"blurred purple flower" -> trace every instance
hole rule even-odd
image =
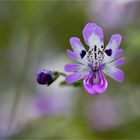
[[[120,125],[121,124],[122,124],[123,119],[121,119],[122,115],[123,114],[120,114],[118,109],[115,105],[113,101],[110,97],[100,97],[99,99],[95,100],[95,101],[88,104],[85,114],[86,114],[86,118],[87,118],[89,123],[91,127],[98,130],[103,131],[110,129],[113,129],[111,128],[116,127]]]
[[[89,47],[89,49],[87,52],[86,50],[80,41],[78,37],[71,37],[70,42],[71,46],[74,51],[75,52],[68,50],[67,52],[68,56],[69,56],[73,59],[79,62],[81,64],[66,64],[65,67],[65,71],[68,72],[73,72],[73,74],[67,75],[65,81],[69,84],[71,84],[75,82],[84,78],[84,87],[87,92],[94,95],[95,94],[99,93],[100,94],[106,91],[107,87],[107,82],[103,72],[118,82],[122,82],[124,78],[124,74],[122,70],[118,69],[117,67],[121,65],[125,62],[125,58],[116,59],[118,58],[123,54],[123,50],[119,48],[121,41],[121,35],[117,34],[112,35],[110,40],[107,46],[105,48],[104,43],[104,39],[103,32],[102,28],[98,26],[94,23],[89,23],[84,27],[83,32],[83,36],[86,43]]]
[[[91,1],[90,4],[90,10],[91,16],[93,15],[95,17],[99,24],[100,24],[106,29],[113,29],[119,26],[121,26],[127,23],[132,20],[133,17],[135,13],[136,5],[136,1],[128,0],[105,0],[101,1]]]
[[[45,116],[43,115],[52,116],[57,116],[69,113],[67,111],[69,110],[70,112],[70,105],[69,98],[68,100],[69,95],[63,96],[61,95],[65,93],[62,93],[62,94],[56,91],[53,92],[49,94],[50,93],[45,93],[44,95],[36,96],[34,99],[33,105],[37,115],[40,116]],[[65,94],[67,94],[66,92]]]

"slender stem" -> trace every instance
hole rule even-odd
[[[65,77],[66,75],[66,74],[62,72],[58,72],[58,74]]]
[[[78,87],[82,87],[82,82],[80,81],[78,81],[72,84],[68,84],[64,81],[61,81],[60,84],[60,86],[69,86]]]

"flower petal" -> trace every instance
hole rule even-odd
[[[123,65],[125,61],[125,57],[124,59],[123,57],[119,59],[108,64],[106,64],[110,67],[115,67]]]
[[[103,68],[103,72],[109,76],[113,79],[120,83],[124,80],[124,74],[123,70],[121,70],[115,67],[108,67],[106,66],[104,70]]]
[[[117,59],[115,58],[119,56],[124,52],[120,49],[118,49],[120,45],[121,41],[122,40],[121,35],[117,34],[113,34],[115,35],[112,35],[110,40],[107,46],[106,47],[104,53],[105,51],[105,55],[104,62],[109,62],[115,59]],[[109,52],[111,53],[108,53]]]
[[[66,64],[64,68],[66,72],[76,72],[82,69],[82,67],[86,67],[84,65],[78,64]]]
[[[75,37],[71,37],[73,38],[70,38],[70,42],[71,46],[72,47],[74,51],[77,56],[80,56],[80,53],[83,51],[86,51],[79,38]],[[87,52],[85,52],[85,53],[86,53]]]
[[[104,92],[105,92],[105,91],[107,88],[107,82],[104,75],[103,75],[102,71],[99,71],[95,73],[91,72],[90,73],[84,80],[84,87],[87,92],[91,94],[98,94],[99,93],[100,94]]]
[[[87,70],[84,70],[77,72],[73,74],[66,76],[65,81],[68,83],[66,84],[71,84],[79,80],[84,78],[89,72]]]
[[[120,34],[113,34],[111,37],[109,42],[106,48],[107,49],[111,48],[112,50],[117,50],[119,48],[122,38]],[[114,52],[115,51],[113,51],[113,52]]]
[[[75,60],[78,60],[78,57],[77,56],[73,51],[67,50],[67,55],[71,58]]]
[[[113,59],[115,59],[119,57],[123,54],[123,50],[122,49],[118,49],[114,55]]]
[[[89,23],[84,27],[83,32],[83,36],[85,41],[88,46],[93,47],[96,45],[98,48],[102,46],[103,44],[103,32],[102,28],[98,26],[94,23]]]
[[[87,52],[81,42],[79,38],[73,37],[71,39],[70,37],[70,42],[72,49],[73,47],[74,52],[77,56],[78,59],[76,60],[83,64],[87,65],[87,63],[88,63],[86,58]]]

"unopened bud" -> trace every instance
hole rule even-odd
[[[40,70],[37,74],[37,82],[42,85],[47,85],[48,86],[52,84],[57,78],[58,77],[58,73],[57,72],[53,72],[45,70]]]

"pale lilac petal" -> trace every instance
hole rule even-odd
[[[115,67],[123,65],[125,62],[125,58],[121,58],[113,62],[115,66]]]
[[[67,50],[67,55],[71,58],[75,60],[79,60],[78,59],[77,55],[73,52],[69,50]]]
[[[77,56],[80,56],[80,54],[83,50],[86,51],[81,42],[79,38],[75,37],[71,37],[73,38],[70,38],[70,42],[71,46],[72,47],[74,51]]]
[[[81,70],[82,66],[81,64],[66,64],[64,68],[66,72],[75,72]]]
[[[112,67],[107,67],[102,71],[105,71],[103,72],[112,78],[112,79],[116,80],[116,81],[121,83],[124,79],[124,74],[123,70],[117,69],[119,68],[114,67],[110,68]]]
[[[113,34],[111,37],[109,42],[106,48],[107,49],[111,48],[113,50],[117,50],[119,48],[122,38],[120,34]]]
[[[104,62],[106,62],[106,63],[111,61],[115,59],[117,58],[115,57],[118,57],[124,52],[120,49],[118,49],[120,45],[122,39],[121,35],[117,34],[113,34],[115,35],[112,35],[110,40],[108,44],[105,49],[105,55]],[[109,52],[111,53],[108,53]]]
[[[80,39],[75,37],[71,37],[73,38],[70,38],[70,43],[72,48],[73,48],[75,55],[76,53],[77,59],[76,60],[81,63],[87,65],[88,63],[87,59],[86,58],[87,52],[84,47],[80,41]]]
[[[102,28],[98,26],[94,23],[89,23],[84,27],[83,32],[83,36],[85,41],[88,46],[93,47],[96,45],[97,47],[101,47],[102,44],[103,46],[103,32]]]
[[[75,82],[84,78],[89,72],[85,70],[81,70],[83,71],[77,72],[76,73],[66,76],[65,81],[68,83],[66,84],[71,84]]]
[[[81,56],[78,56],[75,52],[68,50],[67,51],[67,55],[74,60],[75,60],[81,63],[81,64],[88,65],[88,59],[87,61],[86,56],[85,58],[81,58]]]
[[[91,94],[94,94],[95,95],[99,93],[100,94],[106,91],[107,87],[107,82],[104,75],[103,75],[102,71],[97,71],[99,72],[94,73],[91,71],[89,75],[84,79],[84,87],[87,92]]]
[[[108,64],[106,64],[110,67],[115,67],[123,65],[125,61],[125,58],[121,58],[119,59],[114,61]]]
[[[117,49],[112,55],[111,57],[110,57],[106,55],[105,56],[103,63],[111,63],[109,62],[113,61],[118,58],[123,54],[123,50],[121,49]]]
[[[114,55],[113,59],[115,59],[119,57],[123,54],[123,50],[122,49],[118,49]]]

